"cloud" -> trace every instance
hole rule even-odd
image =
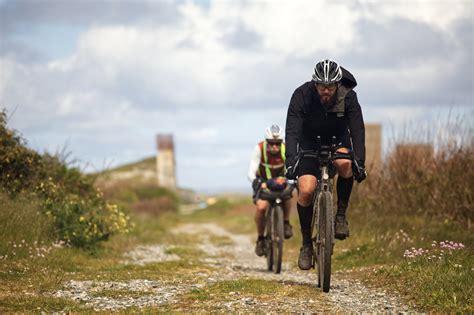
[[[155,153],[155,133],[174,133],[179,157],[179,181],[191,187],[203,187],[202,179],[210,176],[213,187],[219,187],[230,180],[238,186],[247,184],[245,177],[248,160],[254,145],[261,139],[265,127],[273,123],[284,125],[289,100],[296,87],[309,80],[315,62],[326,57],[334,58],[354,74],[359,84],[357,89],[359,100],[371,121],[396,121],[396,125],[412,116],[420,118],[431,112],[433,105],[473,106],[472,3],[457,1],[447,4],[432,2],[347,3],[323,1],[264,2],[242,1],[209,1],[205,5],[191,1],[86,2],[82,1],[18,1],[1,3],[0,88],[0,103],[17,111],[10,121],[14,127],[23,131],[34,147],[53,149],[67,141],[74,154],[100,168],[106,160],[117,164],[138,159]],[[68,46],[59,56],[51,50],[60,50],[61,42]],[[60,44],[48,51],[50,41]]]
[[[472,17],[473,2],[462,0],[453,0],[448,4],[441,1],[432,1],[420,0],[416,1],[408,0],[400,0],[396,1],[388,1],[379,3],[371,2],[362,2],[351,4],[355,10],[362,12],[363,16],[368,19],[380,22],[390,19],[401,17],[417,23],[421,23],[433,26],[441,30],[449,31],[454,22],[461,18]]]
[[[131,1],[79,1],[46,0],[42,1],[4,1],[0,3],[0,12],[2,19],[1,25],[4,32],[11,32],[24,31],[32,26],[43,25],[75,25],[88,26],[93,25],[126,24],[130,25],[136,23],[168,24],[175,22],[179,15],[175,1],[160,0],[160,1],[147,0]]]

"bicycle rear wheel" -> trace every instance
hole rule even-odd
[[[331,193],[327,191],[322,191],[319,200],[319,228],[318,233],[320,241],[318,251],[319,255],[318,260],[318,285],[323,288],[323,292],[329,292],[331,275],[331,262],[334,239],[333,225],[332,197]]]
[[[283,223],[284,225],[283,218],[283,209],[280,205],[273,208],[272,218],[273,228],[272,239],[273,267],[274,273],[281,273],[283,250],[284,228]]]

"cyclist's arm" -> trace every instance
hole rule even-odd
[[[346,97],[346,112],[348,119],[348,125],[352,141],[355,158],[360,161],[365,162],[366,155],[365,150],[365,127],[361,107],[357,99],[357,95],[354,91],[350,91]]]
[[[248,179],[252,182],[256,179],[257,175],[257,170],[258,170],[261,158],[261,154],[259,145],[257,145],[254,149],[251,158],[248,171]]]
[[[301,89],[296,89],[291,98],[287,114],[285,135],[286,151],[286,160],[291,159],[295,157],[297,153],[297,147],[303,124],[303,110],[304,104],[303,93]]]

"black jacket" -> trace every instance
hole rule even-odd
[[[330,144],[332,136],[336,136],[337,140],[342,143],[345,147],[353,148],[356,159],[363,162],[365,161],[365,128],[361,108],[358,102],[356,92],[352,90],[357,84],[355,78],[346,70],[342,67],[343,73],[343,77],[341,81],[341,86],[338,88],[336,104],[330,108],[321,104],[319,95],[316,90],[314,82],[310,81],[305,83],[296,89],[291,98],[288,110],[286,124],[286,156],[287,160],[291,160],[297,154],[298,146],[304,149],[316,149],[316,138],[320,135],[322,144]]]

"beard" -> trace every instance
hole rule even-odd
[[[336,97],[337,93],[332,94],[334,95],[320,95],[320,100],[323,105],[329,108],[333,106],[334,105],[336,101]]]

